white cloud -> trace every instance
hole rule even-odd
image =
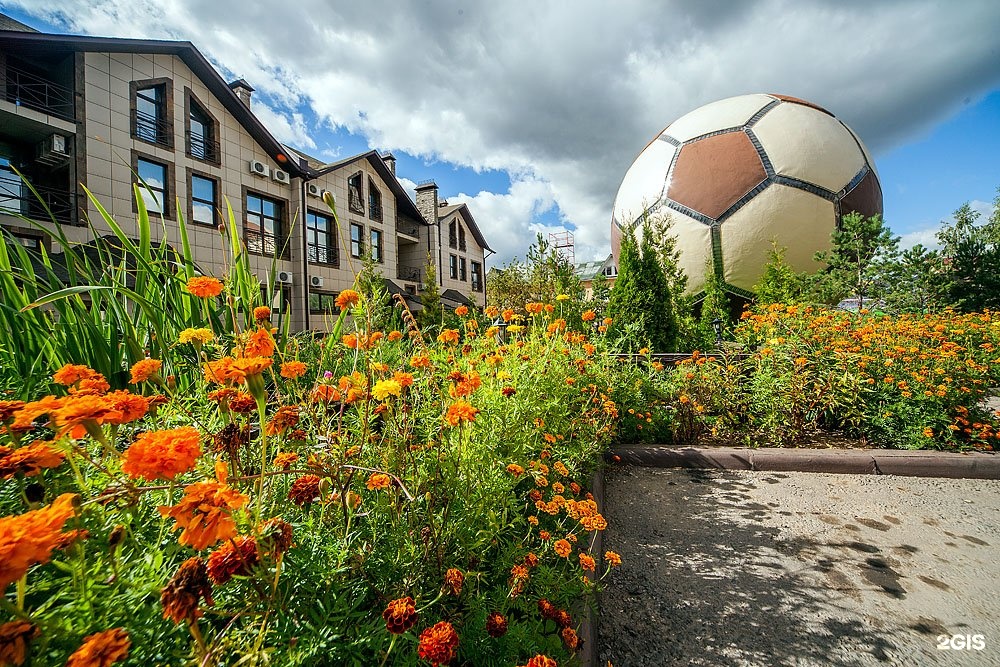
[[[659,129],[688,110],[718,98],[754,91],[777,92],[808,98],[838,113],[876,153],[929,129],[933,123],[1000,83],[995,27],[1000,21],[1000,2],[969,0],[958,7],[932,0],[870,2],[819,0],[769,0],[753,3],[635,0],[619,3],[584,0],[574,3],[515,2],[454,4],[449,2],[351,3],[305,0],[280,6],[224,0],[207,3],[196,0],[114,0],[85,4],[72,0],[15,0],[7,2],[80,33],[190,40],[229,75],[244,77],[280,109],[307,104],[320,120],[365,136],[371,145],[464,166],[507,170],[518,184],[507,193],[480,193],[471,197],[487,237],[506,253],[522,253],[531,239],[531,213],[553,200],[576,230],[578,246],[597,256],[608,247],[611,207],[619,182],[634,156]],[[312,148],[302,117],[293,115],[271,128],[290,143]]]
[[[929,249],[941,247],[936,235],[943,225],[954,223],[954,216],[952,215],[933,224],[922,226],[901,235],[900,240],[900,249],[910,249],[918,243]],[[992,203],[979,200],[973,200],[969,202],[971,210],[979,214],[978,222],[983,223],[992,215],[994,208]]]
[[[285,113],[277,111],[258,99],[251,98],[251,110],[279,141],[290,146],[305,149],[315,149],[317,146],[305,122],[302,114],[297,112]]]

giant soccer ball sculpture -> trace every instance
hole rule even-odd
[[[748,298],[759,280],[773,241],[787,249],[786,260],[797,271],[817,271],[821,266],[812,258],[816,252],[831,248],[831,235],[842,216],[855,210],[867,217],[882,213],[882,194],[873,159],[856,134],[828,111],[804,100],[780,95],[752,94],[724,99],[701,107],[676,120],[646,146],[627,171],[616,196],[612,224],[612,247],[617,260],[622,229],[636,224],[645,214],[669,213],[672,222],[671,233],[677,236],[681,267],[689,277],[687,293],[696,295],[704,289],[706,265],[720,276],[729,292]]]

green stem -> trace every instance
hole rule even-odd
[[[263,494],[265,473],[268,461],[268,445],[266,433],[266,401],[258,398],[257,401],[260,435],[261,464],[260,475],[257,481],[256,490],[257,495],[256,510],[256,519],[259,523],[262,514],[264,499]]]

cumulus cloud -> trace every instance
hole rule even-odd
[[[771,0],[755,3],[636,0],[619,3],[583,0],[573,3],[506,2],[457,5],[441,0],[393,3],[389,9],[376,3],[331,3],[326,0],[306,0],[281,6],[225,0],[206,3],[195,0],[110,0],[82,5],[75,0],[11,0],[7,3],[79,33],[191,40],[228,75],[243,76],[280,108],[308,107],[322,122],[360,134],[374,146],[479,169],[503,169],[515,175],[510,192],[471,195],[486,235],[506,252],[525,248],[531,239],[513,236],[530,230],[532,221],[515,217],[557,204],[566,222],[576,227],[578,253],[598,256],[608,248],[610,214],[615,192],[632,158],[659,129],[688,110],[718,98],[755,91],[778,92],[807,98],[835,111],[878,153],[922,132],[966,100],[983,94],[1000,82],[995,26],[1000,22],[1000,4],[989,0],[963,2],[960,8],[933,0],[871,2],[820,0]],[[292,139],[307,140],[292,117],[285,119]]]
[[[251,98],[251,110],[279,141],[290,146],[305,149],[314,149],[318,146],[313,139],[301,113],[294,112],[284,113],[277,111],[268,105],[256,99]]]
[[[941,244],[935,236],[944,224],[953,224],[955,219],[953,214],[933,224],[921,226],[900,236],[900,248],[905,250],[919,244],[929,249],[941,248]],[[978,216],[978,223],[983,223],[993,215],[994,207],[992,203],[979,200],[973,200],[968,203],[970,207]]]

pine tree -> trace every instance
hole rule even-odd
[[[790,304],[801,300],[803,293],[803,279],[787,262],[785,258],[787,248],[778,246],[776,242],[772,242],[772,248],[768,254],[768,259],[759,283],[754,288],[757,302],[761,304],[781,303]]]
[[[702,336],[714,341],[716,340],[715,326],[717,322],[723,331],[731,325],[731,312],[729,298],[725,290],[722,278],[715,270],[713,261],[710,257],[706,262],[705,275],[704,297],[701,302],[701,313],[699,319]]]
[[[362,268],[358,275],[357,280],[359,290],[364,297],[366,309],[369,317],[369,323],[373,330],[385,330],[393,319],[393,311],[391,303],[391,296],[386,286],[380,263],[374,260],[370,253],[366,250],[362,260]]]
[[[866,302],[883,300],[889,289],[892,268],[897,260],[899,237],[893,235],[879,214],[868,218],[854,212],[842,217],[840,226],[832,233],[832,250],[816,253],[815,259],[827,265],[827,269],[813,278],[811,287],[814,298],[828,304],[835,305],[845,298],[852,297],[858,299],[858,310],[866,307]]]
[[[418,325],[423,329],[430,332],[441,326],[443,315],[443,310],[440,297],[440,293],[437,282],[436,271],[433,257],[429,252],[424,271],[424,280],[421,286],[420,297],[422,309],[415,314]]]
[[[942,254],[947,260],[948,296],[951,304],[965,311],[974,311],[1000,308],[1000,276],[996,268],[1000,262],[1000,188],[994,203],[994,210],[985,224],[977,224],[981,214],[966,203],[954,212],[955,222],[946,225],[939,231],[937,236],[942,245]]]
[[[649,222],[643,222],[643,240],[639,243],[630,229],[623,234],[620,253],[617,280],[611,291],[608,310],[614,320],[612,334],[622,342],[624,348],[634,350],[646,346],[655,351],[671,351],[676,345],[677,326],[673,316],[673,301],[668,280],[664,273],[657,249],[651,239],[653,235]]]

